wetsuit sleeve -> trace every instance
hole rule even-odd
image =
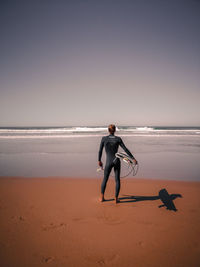
[[[121,138],[120,139],[119,144],[123,149],[131,158],[135,159],[131,152],[130,152],[124,144]]]
[[[101,161],[102,153],[104,145],[104,138],[102,138],[100,145],[98,156],[98,161]]]

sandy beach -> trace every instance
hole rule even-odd
[[[200,182],[187,182],[140,179],[126,179],[122,180],[119,205],[114,203],[114,180],[110,178],[106,191],[106,201],[102,203],[98,202],[101,179],[59,178],[19,178],[13,177],[5,178],[1,177],[0,182],[0,237],[0,263],[1,267],[62,266],[117,266],[135,267],[152,266],[200,266],[200,213],[199,209],[200,203]],[[168,210],[162,200],[167,190],[169,194]]]

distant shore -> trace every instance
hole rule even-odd
[[[122,179],[122,185],[120,195],[121,203],[115,204],[113,200],[115,184],[113,179],[109,179],[106,194],[107,201],[102,203],[98,202],[101,179],[67,178],[30,178],[26,179],[13,177],[0,177],[0,214],[1,218],[0,225],[1,233],[0,250],[1,266],[28,266],[32,267],[49,266],[90,266],[136,267],[179,266],[199,266],[200,262],[200,226],[200,182],[188,182],[140,179]],[[166,201],[166,191],[169,195],[168,210],[162,201]]]

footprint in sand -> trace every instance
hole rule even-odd
[[[51,262],[56,259],[53,257],[43,257],[43,260],[42,261],[46,263],[50,263]]]
[[[96,262],[101,266],[106,264],[105,263],[104,259],[101,259]]]
[[[57,229],[64,229],[66,226],[66,224],[64,223],[57,224],[51,223],[48,225],[44,225],[42,228],[43,231],[47,231]]]
[[[108,224],[109,225],[116,225],[123,224],[124,222],[124,221],[117,217],[106,215],[101,215],[103,216],[98,216],[97,219],[104,223]]]
[[[98,258],[92,254],[85,257],[86,261],[89,261],[90,263],[94,263],[94,265],[95,267],[98,263],[98,265],[102,266],[106,265],[107,266],[111,264],[116,264],[119,259],[119,254],[115,253],[111,254],[106,256],[107,257],[100,257]]]
[[[90,221],[92,220],[96,221],[110,225],[117,225],[125,223],[123,222],[125,221],[120,218],[114,216],[106,215],[97,215],[97,216],[90,218],[84,219],[86,218],[76,217],[72,218],[72,221],[79,223],[87,223],[89,219]]]
[[[144,245],[145,245],[143,241],[139,241],[137,244],[142,247],[144,247]]]
[[[119,255],[117,254],[112,254],[114,255],[109,256],[111,257],[101,258],[95,262],[99,265],[102,266],[115,263],[119,258]]]
[[[16,221],[25,221],[25,218],[22,216],[12,216],[11,219],[14,219]]]
[[[81,222],[82,223],[87,222],[87,219],[79,217],[75,217],[71,219],[75,222]]]
[[[25,218],[21,216],[19,216],[19,220],[21,221],[25,221]]]

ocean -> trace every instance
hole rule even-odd
[[[67,127],[0,127],[0,176],[7,177],[11,176],[20,177],[88,177],[93,178],[97,177],[101,178],[104,172],[97,172],[97,158],[99,146],[102,136],[107,135],[107,126],[75,126],[69,126]],[[132,152],[139,163],[139,170],[136,176],[138,178],[159,179],[193,181],[200,181],[200,127],[167,127],[145,126],[141,127],[131,126],[117,126],[116,135],[121,136],[128,149]],[[126,164],[122,162],[122,175],[126,174],[127,168]],[[103,153],[103,161],[105,164],[105,150]],[[123,151],[120,147],[119,151]]]

